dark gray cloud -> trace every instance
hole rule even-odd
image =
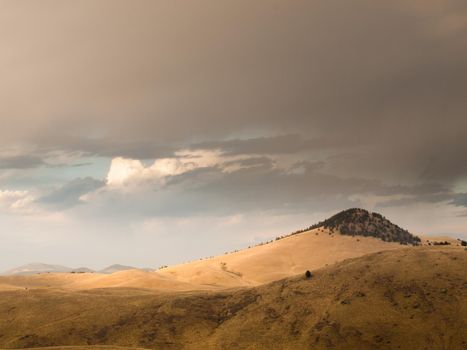
[[[56,136],[52,139],[42,138],[35,137],[35,142],[44,145],[48,145],[41,152],[48,152],[52,149],[58,148],[58,149],[69,152],[78,151],[87,156],[116,157],[122,157],[140,159],[149,159],[169,157],[174,155],[175,151],[184,146],[184,143],[177,143],[169,144],[152,140],[144,140],[128,139],[124,137],[109,137],[91,138],[83,136],[70,136],[65,134],[60,136]]]
[[[364,198],[374,196],[379,198],[376,207],[381,208],[402,206],[417,202],[433,203],[450,200],[455,197],[455,194],[436,184],[416,186],[389,186],[380,181],[345,177],[323,173],[321,163],[314,163],[299,164],[301,172],[291,172],[275,167],[268,157],[260,157],[241,162],[245,167],[231,172],[224,172],[225,163],[219,166],[199,168],[179,175],[170,176],[164,184],[146,182],[139,187],[113,190],[110,188],[99,193],[89,201],[89,208],[82,208],[83,211],[99,217],[110,217],[126,220],[137,217],[142,218],[153,217],[185,217],[210,215],[219,216],[234,215],[244,213],[269,212],[275,215],[286,213],[290,214],[319,212],[337,210],[355,206],[365,206]],[[399,200],[393,200],[393,196],[404,196]]]
[[[42,166],[46,164],[40,156],[28,155],[17,155],[19,156],[0,157],[0,169],[27,169],[34,168]]]
[[[80,197],[86,194],[94,191],[104,186],[106,182],[89,177],[84,178],[78,178],[71,181],[56,189],[51,191],[37,200],[38,203],[60,210],[69,208],[74,206],[80,204]]]
[[[341,148],[344,144],[337,146],[335,141],[325,138],[304,138],[298,134],[292,135],[281,135],[266,137],[262,137],[246,139],[233,139],[221,141],[208,141],[190,145],[190,148],[197,149],[220,149],[227,155],[250,154],[271,154],[275,155],[286,154],[291,154],[306,151],[320,151],[328,149],[332,149],[336,147]],[[353,146],[357,142],[348,139],[349,145]]]
[[[456,195],[451,202],[452,205],[463,207],[467,207],[467,193],[458,193],[460,194],[456,194]]]
[[[319,218],[350,206],[365,206],[369,209],[379,208],[402,226],[433,233],[465,231],[465,195],[467,183],[467,117],[467,4],[466,0],[320,1],[290,0],[223,1],[81,0],[76,2],[55,0],[0,1],[0,159],[0,194],[6,197],[19,192],[25,196],[2,209],[0,235],[13,261],[19,259],[22,247],[29,244],[28,259],[41,258],[36,241],[54,248],[42,251],[45,257],[63,253],[65,266],[70,253],[94,247],[96,261],[103,255],[103,247],[117,247],[128,256],[180,255],[182,247],[195,233],[199,244],[213,250],[244,235],[244,242],[266,228],[272,233],[277,218],[283,216],[285,227],[296,229],[308,224],[308,215]],[[207,154],[219,163],[193,157],[192,162],[207,161],[202,167],[173,177],[159,177],[180,164],[175,160],[159,173],[148,166],[155,158],[180,157],[179,150],[221,149],[223,156]],[[123,189],[112,189],[101,180],[114,156],[144,160],[143,164],[133,163],[142,180]],[[249,216],[248,222],[225,231],[224,215]],[[174,236],[177,248],[159,245]],[[208,225],[212,234],[204,242],[200,240]],[[164,240],[147,233],[165,231]],[[84,206],[79,198],[89,192],[89,199]],[[156,222],[167,219],[168,226],[160,228]],[[258,223],[253,229],[248,223],[254,218]],[[211,228],[216,219],[224,225]],[[155,228],[145,222],[155,220]],[[135,239],[134,232],[145,232]]]
[[[376,206],[377,209],[383,209],[389,207],[400,207],[407,206],[418,203],[431,203],[450,202],[451,205],[454,197],[455,198],[458,196],[452,192],[445,192],[443,193],[429,193],[421,195],[411,196],[405,198],[390,200],[386,201],[382,203],[378,203]]]
[[[229,166],[250,167],[260,166],[263,167],[268,166],[266,167],[271,167],[274,163],[272,159],[268,157],[251,157],[249,158],[224,162],[223,165],[228,167]]]
[[[195,3],[173,1],[169,2],[85,1],[66,6],[50,0],[22,7],[14,1],[2,3],[0,39],[7,55],[0,62],[7,69],[2,76],[0,91],[5,101],[0,108],[1,115],[9,116],[9,128],[0,132],[3,142],[23,141],[63,149],[82,150],[106,156],[125,156],[143,159],[169,155],[178,148],[195,144],[222,148],[231,153],[281,154],[315,150],[352,151],[348,161],[331,164],[333,168],[359,176],[406,180],[441,181],[447,184],[465,177],[467,165],[459,161],[467,156],[466,130],[467,54],[467,3],[459,0],[444,0],[375,2],[368,0],[330,2],[318,1],[239,1],[224,3],[205,0]]]
[[[0,20],[0,40],[8,55],[0,57],[1,66],[9,68],[1,75],[0,92],[5,101],[0,106],[0,115],[9,116],[9,128],[1,128],[0,136],[5,144],[26,143],[44,150],[81,151],[90,156],[123,157],[146,159],[172,156],[176,150],[184,148],[219,148],[227,155],[257,155],[269,158],[234,161],[240,166],[255,166],[212,184],[219,195],[233,196],[242,194],[242,186],[262,188],[260,193],[277,193],[277,203],[308,192],[297,188],[315,189],[322,196],[348,196],[349,191],[381,195],[421,191],[410,195],[421,200],[426,193],[437,198],[449,192],[451,186],[466,177],[467,167],[461,160],[467,156],[467,121],[465,117],[467,85],[467,3],[455,0],[402,1],[380,2],[360,0],[350,2],[287,1],[239,1],[224,3],[204,0],[200,3],[140,1],[137,5],[127,1],[84,1],[71,5],[58,5],[56,1],[30,2],[25,7],[9,1],[3,2]],[[304,162],[305,174],[286,175],[272,172],[261,173],[275,161],[272,155]],[[6,160],[1,167],[29,167],[42,165],[40,155]],[[309,176],[308,161],[319,165],[323,175]],[[421,188],[434,184],[440,189]],[[288,183],[292,177],[297,185]]]

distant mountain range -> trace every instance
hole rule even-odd
[[[31,263],[29,264],[23,265],[4,272],[5,275],[26,275],[39,273],[62,272],[70,272],[74,269],[64,266],[60,265],[55,265],[40,263]]]
[[[96,271],[86,267],[72,268],[65,266],[40,263],[32,263],[24,265],[9,270],[4,272],[3,275],[29,275],[47,273],[91,273],[110,274],[121,271],[127,270],[138,269],[135,267],[116,264],[109,266],[101,270]],[[142,270],[148,270],[147,268]]]

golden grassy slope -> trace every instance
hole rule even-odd
[[[357,257],[370,253],[385,250],[402,248],[399,243],[389,243],[375,238],[358,236],[354,237],[337,234],[329,234],[329,230],[321,229],[314,230],[295,235],[267,244],[209,259],[197,261],[186,264],[178,265],[161,270],[160,273],[171,277],[178,281],[192,284],[234,287],[239,286],[254,286],[292,276],[307,270],[313,270],[349,258]]]
[[[0,347],[11,348],[63,345],[113,345],[159,349],[406,349],[465,349],[467,345],[467,254],[463,249],[452,247],[416,247],[376,253],[345,261],[317,270],[310,281],[301,275],[257,287],[217,292],[193,292],[161,294],[150,290],[113,288],[83,291],[44,289],[2,291],[0,298]]]
[[[295,235],[264,245],[212,258],[174,266],[154,272],[146,272],[138,270],[131,270],[119,272],[108,275],[92,273],[73,274],[69,273],[45,274],[26,276],[0,276],[0,290],[32,288],[55,288],[79,290],[114,287],[141,288],[165,291],[212,290],[246,286],[253,286],[292,276],[307,270],[313,270],[345,259],[383,250],[397,249],[404,247],[399,244],[385,242],[375,238],[358,236],[354,237],[341,235],[337,233],[330,235],[328,231],[323,229],[317,229]]]
[[[50,273],[22,276],[0,276],[0,290],[25,289],[35,289],[39,288],[46,289],[52,289],[83,290],[98,288],[118,287],[139,288],[144,288],[162,291],[178,291],[198,289],[195,286],[168,278],[157,273],[147,272],[139,270],[128,270],[111,274],[85,273],[76,274],[68,273]]]

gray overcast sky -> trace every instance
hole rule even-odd
[[[347,207],[362,207],[379,212],[415,233],[446,234],[467,238],[467,3],[463,0],[210,1],[124,1],[114,0],[50,1],[0,0],[0,208],[1,270],[33,261],[100,267],[114,262],[154,267],[243,247],[311,224]]]

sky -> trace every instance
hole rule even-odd
[[[348,207],[360,207],[380,213],[415,234],[444,235],[467,238],[467,2],[463,0],[321,0],[189,1],[101,0],[0,0],[0,271],[31,262],[39,262],[98,268],[117,263],[149,268],[173,264],[246,247],[308,226]]]

